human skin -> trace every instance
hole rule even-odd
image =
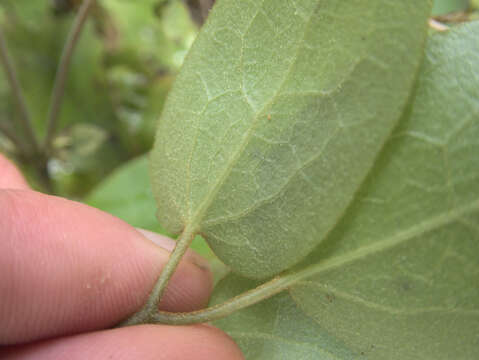
[[[170,239],[134,228],[113,216],[79,203],[33,191],[13,164],[0,154],[0,358],[5,360],[88,359],[196,360],[209,359],[239,360],[244,358],[236,345],[224,332],[208,325],[176,326],[158,325],[144,325],[112,329],[113,326],[140,308],[145,301],[174,244]],[[200,309],[207,304],[212,288],[212,275],[205,260],[190,250],[182,261],[172,279],[160,306],[162,310],[179,312]]]

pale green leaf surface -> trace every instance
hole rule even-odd
[[[229,334],[241,348],[247,360],[321,360],[354,359],[353,353],[347,350],[345,346],[332,337],[317,323],[308,317],[299,309],[288,294],[283,293],[214,323]],[[229,275],[217,285],[211,301],[212,305],[220,303],[248,290],[258,284],[253,281],[234,275]]]
[[[223,0],[218,2],[192,48],[167,102],[158,130],[152,161],[153,190],[158,202],[160,223],[169,231],[179,234],[186,226],[202,234],[220,258],[236,271],[251,277],[266,277],[289,267],[303,258],[321,241],[339,219],[372,165],[377,154],[396,123],[405,103],[420,61],[430,7],[428,1],[405,1],[267,0],[261,1]]]
[[[459,359],[468,360],[476,358],[479,353],[479,76],[479,23],[472,23],[445,34],[437,34],[430,39],[415,95],[409,111],[396,130],[368,179],[344,218],[328,238],[304,263],[313,265],[305,272],[313,275],[292,287],[291,294],[302,309],[352,350],[367,352],[368,359]]]

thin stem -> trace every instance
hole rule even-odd
[[[49,174],[48,171],[48,163],[46,158],[40,158],[39,160],[35,162],[35,160],[31,161],[32,166],[34,167],[37,173],[37,178],[39,182],[39,183],[48,194],[50,194],[54,195],[55,193],[54,185],[52,179]]]
[[[79,10],[69,34],[62,52],[60,63],[56,74],[47,119],[47,134],[43,145],[46,152],[50,151],[51,142],[55,134],[56,128],[64,93],[65,85],[72,56],[87,18],[90,9],[95,0],[84,0]]]
[[[188,324],[209,322],[223,318],[239,310],[255,304],[285,290],[295,283],[301,277],[296,273],[292,273],[275,278],[253,289],[239,295],[225,302],[202,310],[186,313],[179,313],[157,312],[152,320],[153,323],[175,325],[184,325]]]
[[[0,60],[3,66],[17,105],[19,113],[19,118],[22,124],[22,126],[30,142],[34,152],[39,152],[39,144],[35,135],[32,124],[31,117],[28,110],[25,99],[23,95],[14,65],[9,55],[2,29],[0,27]]]
[[[153,321],[153,317],[157,314],[160,301],[167,287],[169,281],[176,269],[185,253],[189,247],[196,233],[196,228],[192,225],[186,227],[180,236],[177,240],[176,245],[160,275],[155,285],[150,294],[147,302],[141,310],[119,325],[124,326],[134,325]]]
[[[22,143],[20,138],[3,122],[0,122],[0,132],[3,133],[6,138],[9,139],[19,152],[25,153],[28,150],[24,148],[24,144]]]

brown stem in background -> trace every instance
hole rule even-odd
[[[47,134],[43,146],[43,148],[46,153],[50,152],[51,143],[55,135],[59,115],[62,101],[64,96],[65,85],[72,56],[87,18],[89,11],[96,0],[84,0],[79,10],[69,34],[61,56],[60,63],[56,75],[47,120]]]
[[[190,12],[190,14],[195,23],[200,26],[206,21],[209,11],[213,6],[216,0],[184,0]]]
[[[4,122],[0,121],[0,133],[2,133],[5,137],[11,141],[11,142],[15,147],[18,152],[24,153],[28,153],[28,149],[25,149],[24,145],[21,141],[20,139],[14,131]]]
[[[42,157],[38,161],[32,160],[31,164],[35,169],[40,184],[43,188],[46,193],[50,194],[55,194],[55,190],[53,182],[48,171],[48,159]]]
[[[31,117],[28,110],[25,99],[22,92],[16,71],[13,62],[10,57],[2,30],[0,27],[0,60],[4,68],[6,76],[12,90],[13,95],[16,102],[22,127],[31,144],[33,152],[39,152],[39,145],[32,126]]]

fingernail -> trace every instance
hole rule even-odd
[[[139,228],[137,228],[138,231],[149,240],[160,247],[168,251],[168,252],[172,252],[175,246],[176,242],[173,240],[165,236],[146,230]]]
[[[202,270],[206,271],[210,271],[211,270],[209,262],[204,258],[200,255],[193,251],[190,251],[188,254],[188,260],[195,264],[198,267]]]
[[[149,240],[169,252],[172,252],[176,244],[176,242],[170,238],[144,229],[137,228],[138,231]],[[198,254],[191,250],[185,254],[184,259],[192,263],[202,270],[206,271],[210,271],[210,266],[208,261]]]

